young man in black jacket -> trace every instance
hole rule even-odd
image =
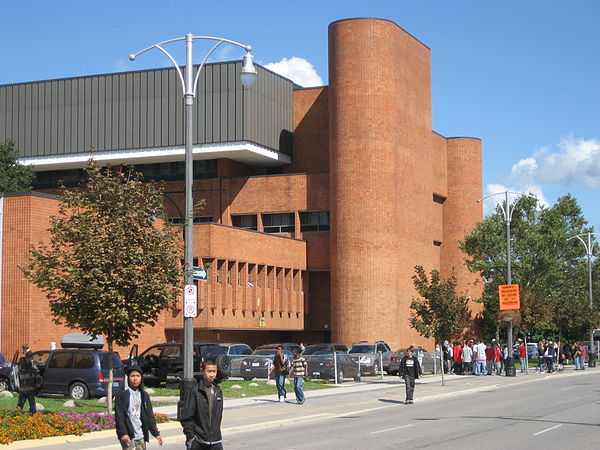
[[[218,371],[215,361],[211,360],[205,360],[202,367],[202,380],[195,389],[184,393],[183,403],[179,419],[185,435],[187,448],[195,450],[202,449],[219,450],[223,449],[222,443],[221,426],[223,407],[223,397],[221,388],[215,381]]]
[[[413,354],[413,348],[412,346],[407,349],[406,354],[401,360],[399,368],[399,376],[403,377],[405,381],[406,391],[406,399],[405,404],[413,404],[413,397],[415,381],[422,374],[420,365],[418,359]]]
[[[119,441],[124,450],[131,449],[140,450],[144,450],[151,434],[156,438],[162,447],[163,442],[156,424],[150,398],[148,394],[143,388],[143,375],[140,367],[133,365],[127,371],[128,388],[118,392],[115,398],[115,414],[116,430]]]

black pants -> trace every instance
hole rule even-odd
[[[30,402],[29,403],[30,409],[30,413],[34,414],[35,412],[36,414],[36,408],[35,393],[33,392],[20,392],[19,395],[18,403],[17,404],[17,408],[22,409],[25,404],[26,401]]]
[[[414,390],[415,384],[415,378],[408,375],[404,375],[404,378],[406,390],[406,400],[408,401],[412,401],[413,399]]]
[[[223,450],[223,448],[222,443],[212,444],[212,445],[200,443],[196,441],[194,441],[189,449],[192,450]]]

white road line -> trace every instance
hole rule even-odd
[[[372,434],[376,434],[391,431],[405,428],[413,426],[415,424],[409,424],[405,425],[392,428],[381,430],[376,431],[369,433]]]
[[[575,388],[573,387],[575,386],[571,386],[563,388],[562,387],[561,391],[565,391],[571,389]]]
[[[533,434],[535,436],[539,435],[546,432],[557,428],[561,426],[563,424],[559,424],[557,425],[556,425],[547,429],[543,430]]]

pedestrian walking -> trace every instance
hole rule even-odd
[[[526,347],[524,343],[520,338],[518,341],[519,345],[518,346],[518,353],[520,361],[520,373],[524,373],[526,372],[525,368],[527,359],[527,351]]]
[[[455,342],[453,348],[453,372],[458,375],[463,373],[462,372],[462,348],[459,342]]]
[[[278,393],[279,402],[283,403],[286,397],[285,380],[289,372],[289,362],[286,355],[284,354],[282,345],[277,347],[277,352],[275,355],[269,370],[269,377],[273,372],[275,376]]]
[[[405,404],[413,404],[413,400],[415,381],[422,374],[420,365],[418,359],[413,354],[413,348],[412,346],[407,349],[405,356],[401,359],[399,369],[399,375],[404,378],[406,391],[406,397]]]
[[[132,365],[126,372],[128,387],[118,392],[115,397],[115,424],[117,436],[123,450],[144,450],[151,434],[155,437],[162,447],[163,442],[155,420],[151,401],[149,395],[143,388],[143,374],[140,366]]]
[[[585,365],[587,357],[587,347],[584,345],[580,344],[581,355],[580,356],[580,368],[581,370],[585,370]]]
[[[545,349],[544,356],[547,369],[548,374],[549,373],[553,373],[554,371],[554,366],[555,350],[554,345],[552,341],[549,341]]]
[[[499,345],[494,339],[493,343],[494,355],[494,364],[495,374],[497,375],[501,375],[501,364],[502,366],[501,359],[502,361],[501,355],[501,351]]]
[[[305,399],[303,388],[303,384],[304,378],[307,374],[307,363],[306,359],[301,356],[298,349],[293,349],[293,356],[291,374],[294,379],[294,390],[296,398],[297,403],[301,405],[304,403]]]
[[[202,363],[202,379],[195,389],[185,392],[179,419],[186,438],[186,449],[191,450],[223,450],[222,441],[221,426],[223,407],[223,395],[220,386],[215,382],[218,371],[215,361],[208,359]]]
[[[33,360],[33,354],[30,350],[28,345],[26,344],[21,347],[21,356],[18,362],[18,374],[19,390],[18,388],[19,396],[17,406],[17,410],[21,410],[24,406],[27,400],[29,403],[29,413],[34,414],[37,412],[35,396],[41,389],[41,382],[42,380],[37,365]]]

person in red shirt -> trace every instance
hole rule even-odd
[[[462,368],[463,370],[462,359],[462,349],[459,342],[455,342],[454,344],[453,351],[453,372],[456,374],[461,374],[463,373]]]
[[[494,367],[496,375],[501,375],[501,362],[502,360],[500,347],[496,341],[493,341],[494,357],[493,361],[494,363]]]
[[[494,343],[492,342],[486,349],[486,365],[487,375],[493,375],[494,369]]]
[[[526,360],[527,354],[527,350],[525,345],[521,339],[519,339],[519,343],[518,352],[520,360],[521,366],[520,373],[525,373]]]

